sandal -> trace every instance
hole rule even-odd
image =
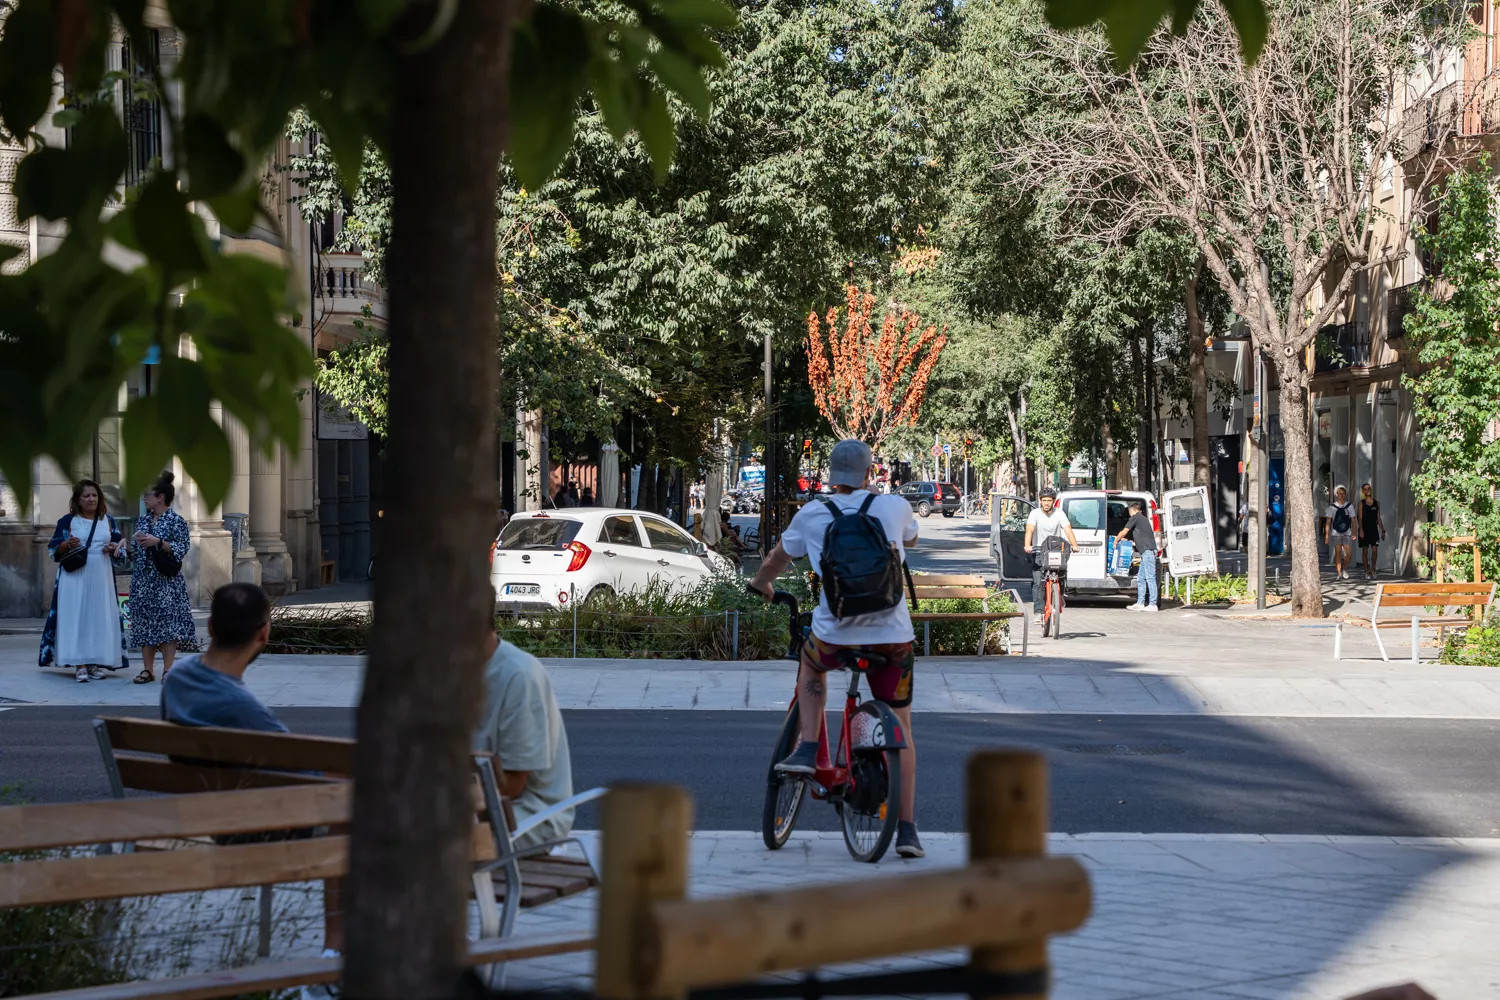
[[[137,684],[146,684],[154,682],[156,679],[152,673],[143,669],[133,680],[132,683]]]

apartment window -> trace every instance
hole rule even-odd
[[[124,128],[127,136],[129,153],[125,176],[126,188],[139,186],[146,180],[162,156],[162,131],[161,106],[152,75],[159,65],[160,51],[160,33],[152,29],[148,34],[144,51],[140,51],[127,38],[121,48],[121,67],[126,76],[126,84],[122,95]]]

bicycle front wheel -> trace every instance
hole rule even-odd
[[[1063,608],[1063,590],[1061,580],[1052,581],[1051,585],[1054,591],[1052,599],[1052,636],[1053,640],[1060,639],[1061,631],[1061,619]]]
[[[791,754],[800,737],[800,705],[793,704],[786,718],[775,747],[769,768],[763,809],[762,824],[763,841],[768,849],[775,850],[784,846],[793,831],[805,797],[807,782],[805,777],[777,772],[774,765]]]
[[[849,784],[838,807],[844,840],[851,855],[856,861],[876,863],[885,854],[894,836],[898,820],[901,789],[901,764],[899,751],[877,751],[860,751],[851,759]]]

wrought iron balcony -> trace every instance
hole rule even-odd
[[[1342,324],[1327,325],[1321,329],[1315,345],[1315,373],[1333,372],[1349,368],[1368,368],[1371,361],[1371,338],[1368,323],[1356,321]]]

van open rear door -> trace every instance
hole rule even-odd
[[[1197,486],[1167,492],[1163,496],[1163,529],[1169,571],[1175,578],[1217,574],[1215,539],[1207,487]]]
[[[1026,520],[1034,506],[1030,501],[1012,495],[991,493],[991,522],[990,543],[1001,581],[1030,581],[1032,577],[1032,558],[1024,552],[1024,536]]]

